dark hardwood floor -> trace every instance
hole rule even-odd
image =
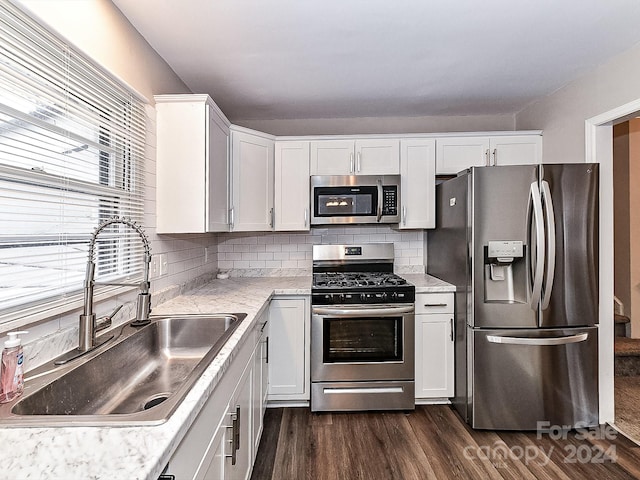
[[[471,430],[448,405],[418,406],[414,412],[354,413],[330,413],[314,414],[307,408],[267,409],[264,430],[251,480],[346,480],[505,479],[513,480],[530,479],[597,479],[606,480],[640,478],[640,447],[610,427],[564,433],[555,430],[550,434]]]

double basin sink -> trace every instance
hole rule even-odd
[[[56,366],[52,363],[40,367],[26,376],[24,394],[13,402],[0,406],[0,425],[44,426],[97,425],[118,425],[155,424],[165,422],[179,405],[203,372],[211,363],[240,323],[247,314],[221,314],[217,315],[179,315],[153,318],[150,324],[137,328],[126,325],[120,328],[115,338],[93,351],[62,366]]]

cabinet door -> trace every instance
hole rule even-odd
[[[311,141],[310,146],[311,160],[310,167],[311,175],[351,175],[355,173],[355,163],[354,140],[321,140],[319,141]]]
[[[309,220],[310,196],[310,184],[309,180],[310,174],[309,164],[310,160],[310,142],[275,142],[275,177],[274,186],[275,190],[274,209],[274,230],[279,231],[308,231],[310,227]]]
[[[206,105],[201,102],[174,102],[169,103],[157,103],[157,156],[156,173],[157,233],[200,233],[205,231],[207,172],[205,157],[205,111]]]
[[[422,314],[415,316],[416,322],[416,341],[415,358],[416,366],[415,391],[416,398],[448,398],[454,395],[454,329],[453,314]]]
[[[539,164],[542,160],[542,137],[539,135],[520,135],[518,136],[490,137],[491,165],[509,165],[532,164]]]
[[[268,380],[268,355],[267,351],[268,335],[268,324],[265,318],[258,320],[258,342],[255,349],[253,368],[252,419],[253,424],[252,428],[253,454],[254,461],[259,446],[261,434],[263,429],[263,419],[266,407],[266,399]]]
[[[441,175],[453,175],[463,170],[473,166],[483,166],[488,165],[489,157],[489,137],[446,137],[436,139],[436,174]]]
[[[435,228],[435,139],[402,139],[401,144],[401,156],[400,160],[401,170],[401,220],[399,225],[400,229],[414,229]]]
[[[228,448],[227,436],[230,431],[224,424],[216,432],[209,447],[207,456],[204,458],[201,466],[194,477],[194,480],[220,480],[225,479],[226,452]]]
[[[233,184],[232,221],[231,230],[236,231],[268,231],[272,229],[274,164],[274,142],[264,137],[244,132],[232,131],[232,174]]]
[[[309,398],[309,331],[310,315],[307,299],[275,299],[271,301],[269,324],[269,399],[276,400],[304,400]]]
[[[228,217],[229,213],[229,138],[229,128],[220,120],[212,106],[207,106],[207,129],[208,135],[206,143],[207,147],[207,161],[206,170],[207,186],[206,190],[207,198],[207,232],[229,231]]]
[[[395,139],[364,139],[355,141],[355,173],[358,175],[388,175],[400,173],[400,153],[399,140]]]
[[[253,370],[250,363],[243,375],[232,399],[229,405],[228,413],[232,419],[232,425],[235,415],[236,426],[236,430],[230,429],[230,435],[238,435],[238,440],[236,441],[231,437],[230,455],[233,455],[233,449],[235,449],[235,465],[232,458],[227,457],[227,462],[225,470],[225,479],[236,480],[246,480],[249,475],[253,461],[252,418],[251,416],[252,410],[251,406],[252,400],[251,392],[252,388],[252,376]]]

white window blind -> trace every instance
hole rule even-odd
[[[143,168],[145,137],[145,120],[144,105],[133,93],[16,6],[8,2],[0,2],[0,316],[32,306],[57,302],[82,289],[87,259],[87,246],[94,229],[101,221],[114,216],[124,216],[141,223],[143,212]],[[118,224],[100,233],[96,250],[96,279],[107,280],[140,278],[143,265],[143,249],[138,234]]]

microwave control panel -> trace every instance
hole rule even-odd
[[[397,215],[398,213],[397,209],[398,201],[397,195],[398,191],[397,186],[383,186],[382,213],[384,215]]]

